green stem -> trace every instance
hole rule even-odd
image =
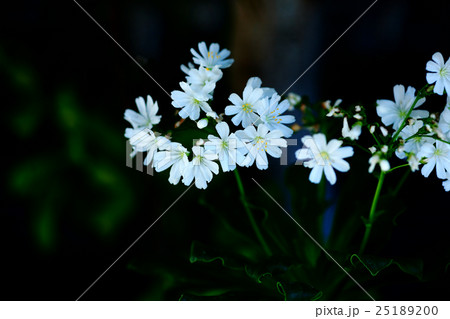
[[[426,134],[417,134],[413,135],[407,138],[405,141],[407,141],[413,138],[418,137],[427,137],[432,138],[438,141],[440,141],[444,143],[450,144],[450,142],[439,138],[435,136],[431,136]]]
[[[408,177],[411,171],[412,170],[406,170],[404,174],[401,179],[392,193],[392,196],[395,197],[398,193]]]
[[[366,224],[365,227],[366,227],[364,235],[363,240],[360,247],[359,254],[363,253],[366,247],[371,231],[374,220],[375,220],[376,210],[379,198],[383,184],[386,173],[387,172],[381,171],[377,186],[370,210],[369,219]]]
[[[425,86],[425,87],[420,90],[408,112],[402,122],[399,128],[394,135],[391,142],[391,145],[396,141],[400,133],[403,129],[405,127],[406,123],[410,116],[412,112],[419,100],[426,96],[426,93],[425,93],[428,87],[428,85]]]
[[[388,172],[389,173],[395,170],[400,168],[409,166],[408,162],[407,164],[403,164],[390,169]]]
[[[234,171],[234,173],[238,186],[239,191],[241,196],[240,198],[250,222],[251,225],[262,247],[265,252],[269,257],[273,255],[263,236],[254,218],[250,208],[250,204],[247,201],[243,184],[242,183],[237,167]]]
[[[375,135],[376,134],[371,133],[371,134],[375,140],[378,146],[379,146],[383,145],[380,143]]]

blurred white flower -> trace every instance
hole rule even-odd
[[[166,137],[162,136],[156,136],[150,129],[146,128],[141,130],[129,138],[130,143],[134,151],[139,152],[147,152],[147,155],[144,161],[144,165],[148,165],[152,162],[154,154],[160,149],[170,142]]]
[[[217,154],[223,171],[225,172],[234,170],[237,164],[242,166],[242,163],[245,157],[245,154],[247,151],[243,142],[232,133],[230,135],[230,130],[228,124],[225,122],[221,122],[216,125],[216,129],[218,133],[219,137],[212,135],[207,136],[209,140],[205,144],[205,150],[210,150]]]
[[[289,107],[289,103],[287,100],[283,100],[280,104],[279,102],[281,98],[277,93],[274,93],[271,98],[267,97],[262,100],[258,105],[256,110],[260,116],[259,120],[267,126],[271,131],[276,130],[280,130],[283,134],[284,137],[291,137],[293,133],[292,129],[283,124],[291,124],[295,122],[295,117],[291,115],[282,115]]]
[[[234,93],[230,95],[229,99],[233,104],[226,107],[225,110],[225,115],[233,115],[235,116],[231,119],[234,125],[238,126],[242,121],[242,126],[245,128],[254,123],[259,117],[254,113],[257,109],[263,95],[263,90],[260,88],[254,88],[250,85],[248,83],[243,92],[243,98],[241,99],[238,95]]]
[[[193,49],[191,49],[191,52],[194,56],[193,61],[197,64],[205,67],[211,69],[217,66],[220,68],[228,68],[235,61],[232,59],[225,59],[230,55],[230,51],[226,49],[220,50],[220,46],[216,43],[212,43],[209,47],[209,51],[204,41],[198,44],[198,47],[200,54]]]
[[[269,131],[269,128],[264,124],[259,124],[257,129],[257,131],[253,125],[249,126],[242,131],[237,131],[236,136],[246,143],[246,148],[248,149],[248,153],[241,165],[249,167],[254,164],[255,160],[258,169],[263,170],[268,168],[268,161],[267,154],[276,158],[280,158],[282,154],[280,147],[287,147],[287,141],[283,138],[283,134],[280,130]]]
[[[432,57],[432,61],[429,61],[426,66],[426,70],[430,72],[426,76],[427,81],[430,85],[434,83],[434,92],[440,95],[443,95],[445,89],[448,95],[450,92],[450,59],[445,62],[443,57],[441,53],[437,51]]]
[[[352,140],[358,140],[359,137],[361,133],[361,129],[362,127],[361,122],[357,122],[353,125],[351,129],[349,128],[348,121],[347,117],[345,117],[343,121],[342,136],[345,138],[349,138]]]
[[[200,115],[200,108],[206,113],[213,111],[207,102],[211,97],[209,94],[215,87],[215,83],[209,83],[202,88],[202,90],[198,91],[193,90],[186,82],[180,82],[180,86],[184,92],[178,90],[172,91],[171,96],[172,100],[172,105],[177,108],[181,108],[179,115],[184,119],[188,117],[192,120],[197,120]]]
[[[135,100],[139,113],[136,112],[130,109],[127,109],[124,114],[124,119],[128,121],[133,127],[133,129],[138,130],[145,128],[151,129],[155,125],[159,123],[161,119],[161,115],[156,115],[158,111],[158,105],[156,101],[154,102],[150,95],[148,95],[146,104],[143,97],[139,97]],[[132,131],[128,131],[125,136],[129,139],[133,133]]]
[[[289,106],[288,110],[290,111],[294,110],[294,108],[297,104],[301,102],[301,96],[297,94],[290,92],[292,93],[288,93],[287,98],[288,101],[290,105]]]
[[[339,106],[342,102],[342,99],[337,99],[333,105],[331,105],[331,101],[329,100],[325,101],[323,105],[325,109],[329,111],[326,115],[328,117],[342,117],[343,115],[340,110]]]
[[[183,172],[183,178],[182,182],[187,186],[189,186],[195,178],[195,186],[200,189],[206,189],[208,183],[212,180],[213,174],[218,174],[219,170],[218,163],[212,162],[218,158],[218,155],[211,151],[205,151],[203,147],[199,146],[193,146],[192,149],[194,157],[186,166]]]
[[[377,106],[376,110],[379,117],[380,115],[383,124],[388,125],[393,125],[394,130],[397,130],[405,119],[416,97],[415,94],[415,89],[409,86],[405,94],[405,87],[402,85],[395,85],[394,88],[394,95],[395,101],[385,100],[377,100]],[[415,118],[424,118],[428,117],[429,113],[428,111],[420,110],[413,110],[410,115],[410,117]],[[414,107],[414,109],[420,106],[425,102],[425,98],[423,98],[418,101]]]
[[[450,171],[450,145],[440,141],[436,141],[435,146],[431,143],[425,143],[421,148],[417,156],[419,158],[425,157],[427,163],[422,167],[421,172],[424,177],[428,177],[434,168],[436,168],[436,174],[439,179],[446,179],[446,172]]]
[[[179,181],[185,168],[189,162],[188,157],[189,151],[179,143],[173,142],[172,143],[168,143],[162,146],[162,151],[157,152],[154,156],[154,166],[156,171],[159,172],[163,171],[171,167],[170,171],[169,180],[170,183],[176,185]]]
[[[349,171],[350,167],[349,163],[343,159],[353,156],[354,152],[352,147],[348,146],[342,147],[343,141],[332,139],[327,143],[325,135],[321,133],[319,133],[312,136],[306,136],[302,138],[302,141],[304,148],[297,150],[295,154],[298,160],[306,162],[302,163],[305,167],[312,168],[309,178],[310,182],[317,184],[321,181],[323,173],[332,186],[336,181],[336,175],[334,169],[343,172]]]
[[[180,67],[183,72],[187,75],[189,75],[189,73],[191,69],[195,69],[194,63],[193,65],[190,61],[188,64],[188,66],[182,65]]]

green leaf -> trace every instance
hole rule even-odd
[[[301,283],[297,282],[291,283],[281,282],[277,282],[277,287],[280,294],[284,296],[285,301],[312,301],[320,299],[323,295],[323,292],[316,289],[308,285]]]
[[[252,279],[256,281],[257,283],[261,284],[262,282],[261,280],[265,277],[271,277],[273,276],[271,272],[264,272],[262,273],[253,268],[250,267],[246,265],[244,268],[245,269],[245,273]]]
[[[371,255],[358,256],[357,254],[353,254],[350,258],[350,261],[354,267],[356,264],[353,259],[356,259],[368,270],[372,276],[376,276],[380,271],[388,267],[392,264],[393,260],[394,259],[388,259],[379,257],[369,256]]]
[[[397,260],[392,263],[396,264],[403,272],[414,276],[421,280],[423,279],[424,265],[423,260],[417,259],[412,259],[408,260]]]
[[[424,279],[423,278],[423,270],[424,268],[423,261],[419,259],[403,259],[397,260],[386,258],[367,255],[359,256],[354,254],[350,257],[350,261],[354,267],[356,265],[354,261],[356,259],[368,270],[372,276],[376,276],[381,271],[387,268],[393,264],[397,265],[399,269],[405,273],[416,277],[420,280]]]
[[[191,245],[190,258],[189,257],[190,263],[202,262],[205,263],[210,263],[215,261],[219,261],[223,267],[229,268],[235,270],[242,270],[243,268],[238,262],[231,258],[226,256],[221,256],[217,253],[213,252],[210,252],[211,249],[197,241],[193,241]]]

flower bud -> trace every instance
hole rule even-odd
[[[382,171],[386,172],[390,170],[390,166],[389,162],[385,159],[382,159],[379,164]]]
[[[197,146],[201,146],[204,145],[205,141],[202,139],[198,139],[195,141],[195,145]]]
[[[205,128],[208,124],[208,120],[205,118],[202,119],[197,122],[197,126],[200,130],[201,129]]]

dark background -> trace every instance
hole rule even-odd
[[[167,130],[176,120],[168,97],[73,1],[30,1],[12,3],[0,13],[0,78],[3,110],[1,128],[4,138],[0,229],[2,270],[0,276],[3,300],[75,300],[185,189],[183,185],[173,186],[167,182],[167,173],[150,176],[125,166],[124,109],[135,108],[134,98],[151,94],[158,102]],[[249,76],[260,76],[265,86],[273,87],[281,94],[326,49],[330,46],[369,5],[372,1],[293,1],[134,1],[112,2],[79,0],[80,4],[170,93],[184,77],[178,66],[191,60],[189,49],[201,41],[216,42],[231,50],[235,64],[225,71],[214,98],[225,106],[230,92],[241,93]],[[435,51],[441,51],[446,59],[450,54],[448,17],[450,12],[450,3],[444,0],[414,1],[380,1],[340,39],[318,63],[290,89],[315,101],[341,98],[350,105],[361,103],[373,112],[376,99],[392,97],[392,87],[397,83],[421,88],[425,83],[425,65]],[[199,275],[188,262],[190,244],[193,239],[206,241],[214,235],[217,220],[209,210],[238,196],[232,173],[217,176],[206,191],[191,190],[82,298],[86,300],[178,300],[190,277]],[[448,197],[437,178],[424,179],[417,173],[401,194],[407,208],[384,254],[438,258],[448,255],[448,245],[437,245],[448,239]],[[442,281],[437,280],[430,284],[412,283],[390,285],[376,295],[381,299],[448,299],[448,284],[441,288]],[[269,184],[271,180],[283,181],[280,170],[262,172],[252,169],[244,172],[243,180],[250,193],[258,191],[249,177],[255,177]],[[374,179],[365,174],[360,180],[368,194],[373,192]],[[137,271],[132,265],[143,256],[152,264]],[[287,208],[289,197],[275,187],[274,194]],[[198,200],[206,200],[208,204],[199,207]],[[301,183],[298,192],[310,184]]]

